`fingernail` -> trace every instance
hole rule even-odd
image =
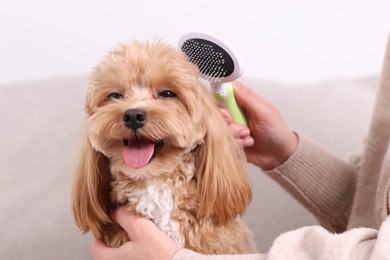
[[[238,81],[236,81],[238,80],[234,81],[234,87],[237,88],[241,88],[242,84]]]
[[[250,147],[254,145],[254,139],[251,137],[244,139],[243,142],[244,147]]]
[[[239,134],[240,137],[245,137],[250,135],[250,130],[248,129],[244,129],[240,131]]]

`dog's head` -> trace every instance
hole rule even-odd
[[[98,64],[92,73],[86,101],[86,123],[85,138],[73,190],[73,210],[77,224],[84,231],[92,230],[96,237],[100,237],[105,224],[110,222],[108,211],[111,174],[120,172],[134,180],[138,180],[171,173],[180,165],[184,156],[193,153],[195,158],[195,170],[193,178],[196,181],[200,196],[199,205],[199,216],[215,218],[222,222],[243,213],[251,198],[251,192],[245,171],[244,156],[242,151],[219,112],[216,103],[207,89],[199,81],[197,68],[186,60],[183,54],[171,47],[160,42],[146,43],[135,42],[129,45],[120,45],[108,54],[102,62]]]

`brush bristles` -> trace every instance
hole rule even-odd
[[[204,78],[213,83],[216,83],[220,81],[225,77],[230,75],[234,69],[234,65],[229,54],[217,45],[211,42],[205,40],[199,39],[191,39],[184,42],[181,49],[187,56],[189,61],[194,64],[198,66],[199,71]]]

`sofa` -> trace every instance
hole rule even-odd
[[[75,225],[72,215],[70,201],[73,172],[83,129],[85,93],[88,84],[86,76],[53,78],[5,85],[0,85],[0,254],[0,259],[91,259],[90,246],[92,239],[91,234],[82,234]],[[303,133],[335,154],[345,159],[361,150],[365,134],[367,134],[379,79],[375,76],[358,79],[337,79],[309,84],[289,86],[275,82],[250,78],[245,78],[241,80],[275,105],[293,130]],[[280,233],[304,226],[317,224],[315,219],[300,205],[258,168],[248,163],[248,168],[253,190],[253,199],[250,207],[244,216],[244,220],[252,231],[259,250],[265,252]]]

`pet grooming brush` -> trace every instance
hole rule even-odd
[[[247,125],[247,121],[242,112],[236,103],[234,93],[232,81],[238,79],[242,74],[242,69],[239,56],[232,46],[228,43],[215,35],[206,33],[190,33],[183,36],[179,42],[179,48],[188,58],[190,62],[198,66],[200,76],[210,82],[210,86],[215,98],[227,108],[233,117],[233,122],[244,125]]]

